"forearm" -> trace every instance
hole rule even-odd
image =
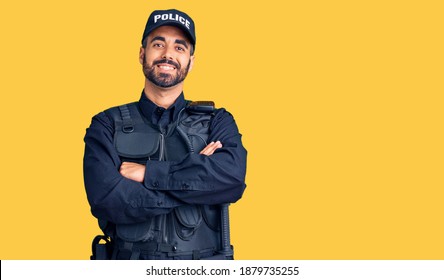
[[[109,170],[106,177],[97,176],[97,166],[91,168],[85,163],[85,186],[92,213],[95,217],[116,223],[130,223],[143,221],[153,216],[169,212],[173,208],[183,204],[178,201],[174,204],[175,199],[162,192],[147,189],[140,183],[127,179],[119,175],[109,176],[115,172],[108,169],[101,169],[101,171]]]

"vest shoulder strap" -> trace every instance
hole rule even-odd
[[[128,133],[133,132],[136,124],[144,124],[143,118],[138,108],[138,102],[133,102],[125,104],[119,106],[113,107],[104,112],[113,119],[116,129],[122,129],[123,132]]]
[[[112,118],[116,126],[121,126],[123,131],[127,133],[130,133],[134,131],[134,125],[144,123],[143,117],[140,112],[138,108],[138,102],[133,102],[125,104],[119,106],[113,107],[105,111],[106,114]],[[215,103],[212,101],[193,101],[187,100],[187,104],[185,110],[190,114],[207,114],[212,115],[216,109],[215,108]]]
[[[115,128],[114,143],[119,155],[130,158],[134,158],[142,154],[146,156],[155,149],[159,133],[150,122],[143,117],[139,109],[138,102],[134,102],[114,107],[104,111],[113,119]],[[187,105],[179,114],[178,119],[172,126],[179,134],[185,142],[189,152],[193,153],[202,149],[208,144],[207,141],[209,134],[209,125],[214,114],[215,108],[213,101],[187,101]],[[142,140],[147,138],[148,133],[152,141],[146,141],[145,145],[133,145],[136,143],[143,142]],[[142,147],[145,147],[142,152]]]

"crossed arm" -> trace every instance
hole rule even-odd
[[[143,221],[153,216],[166,213],[177,207],[186,204],[218,204],[238,201],[245,189],[246,153],[241,141],[241,136],[238,132],[236,124],[230,114],[224,111],[218,111],[210,125],[211,132],[209,139],[211,143],[198,154],[189,154],[180,161],[147,161],[145,166],[127,162],[122,163],[115,149],[113,141],[114,129],[113,122],[103,113],[96,115],[87,131],[85,138],[84,173],[85,186],[92,213],[97,218],[117,223],[131,223]]]
[[[143,182],[145,177],[146,167],[145,165],[140,164],[132,162],[123,162],[121,165],[119,170],[120,174],[126,178],[133,180],[137,182]],[[212,155],[216,150],[217,149],[222,147],[222,145],[220,141],[215,141],[217,142],[212,142],[207,145],[200,153],[200,154],[208,156]]]

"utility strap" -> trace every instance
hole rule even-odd
[[[122,130],[126,133],[130,133],[134,131],[134,125],[133,121],[131,117],[130,111],[127,105],[127,104],[119,106],[119,108],[120,112],[123,123]]]

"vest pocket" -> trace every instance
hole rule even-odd
[[[161,229],[161,223],[165,216],[166,215],[159,215],[152,218],[145,222],[130,224],[120,224],[116,225],[116,233],[118,237],[125,241],[131,242],[135,242],[144,241],[142,242],[150,241],[154,241],[156,242],[160,240],[159,233]]]
[[[148,158],[153,155],[158,151],[160,144],[160,134],[151,132],[138,132],[126,133],[122,131],[118,131],[115,136],[115,146],[119,156],[132,159]]]
[[[199,207],[194,205],[185,205],[174,209],[175,219],[173,219],[175,224],[175,228],[177,236],[183,240],[190,240],[193,236],[195,232],[199,227],[202,221],[202,215],[201,211]]]

